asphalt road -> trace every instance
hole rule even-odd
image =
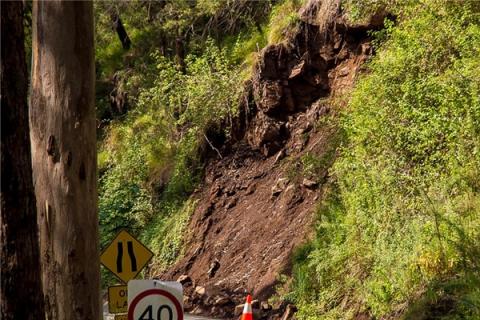
[[[189,314],[185,314],[184,319],[187,320],[215,320],[217,319],[205,317],[194,315]]]
[[[189,314],[185,314],[184,316],[184,320],[217,320],[217,319],[205,317],[194,315]],[[104,320],[112,320],[114,319],[114,315],[106,313],[108,314],[105,314],[104,312]]]

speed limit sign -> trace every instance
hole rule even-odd
[[[181,284],[177,282],[169,282],[153,280],[132,280],[128,282],[128,320],[183,320],[183,289]]]

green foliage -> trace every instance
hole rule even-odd
[[[300,0],[284,0],[279,3],[273,8],[268,26],[267,27],[267,39],[269,44],[276,44],[281,42],[287,39],[293,35],[298,31],[300,20],[298,13],[298,11],[301,7],[304,1]]]
[[[316,234],[310,253],[294,267],[295,280],[292,294],[300,307],[299,318],[313,317],[328,319],[353,318],[361,312],[380,318],[403,313],[407,319],[414,318],[475,319],[480,316],[480,293],[478,289],[480,278],[480,185],[478,180],[480,159],[480,25],[478,2],[473,1],[449,2],[432,0],[407,4],[402,8],[403,20],[397,27],[390,26],[387,39],[369,66],[370,72],[359,81],[342,124],[348,140],[334,166],[337,180],[319,211]],[[311,283],[305,283],[305,277],[312,279]]]
[[[229,61],[240,66],[240,80],[246,80],[250,78],[252,74],[253,67],[257,60],[257,57],[261,49],[267,45],[267,36],[264,27],[253,27],[245,32],[241,32],[240,35],[228,37],[224,40],[223,44],[228,54]]]
[[[374,15],[379,12],[387,10],[387,9],[391,12],[399,13],[397,11],[398,9],[406,5],[407,1],[413,3],[413,1],[407,0],[400,1],[396,0],[342,0],[342,6],[344,10],[347,14],[348,19],[352,21],[361,23],[367,22]]]
[[[123,87],[123,91],[128,92],[130,99],[136,100],[141,88],[151,87],[153,82],[156,78],[155,71],[155,58],[152,53],[159,52],[166,58],[173,60],[178,53],[177,49],[179,44],[184,52],[199,56],[204,53],[206,39],[210,37],[215,40],[216,45],[222,44],[227,38],[236,39],[243,33],[241,43],[248,43],[250,30],[258,29],[270,12],[271,1],[231,1],[225,0],[211,1],[207,0],[197,1],[181,0],[151,1],[143,1],[135,0],[111,2],[95,1],[96,54],[97,76],[98,116],[107,118],[109,104],[105,99],[109,92],[101,89],[106,82],[110,82],[115,77],[118,84]],[[120,18],[131,41],[131,47],[128,51],[123,49],[114,28],[113,19],[117,14]],[[242,48],[239,55],[246,56],[250,54],[251,45]]]
[[[150,248],[157,253],[153,259],[153,267],[155,271],[159,271],[173,263],[179,257],[184,253],[184,241],[185,237],[188,232],[186,228],[191,215],[195,208],[196,200],[189,199],[189,200],[178,202],[162,203],[162,214],[156,216],[143,233],[143,238],[145,242],[150,244]]]
[[[152,58],[155,62],[157,74],[152,86],[141,90],[134,109],[130,111],[125,119],[112,122],[107,131],[105,140],[101,147],[99,163],[102,173],[100,180],[100,199],[99,203],[102,246],[109,242],[120,228],[126,228],[143,238],[155,252],[154,269],[164,267],[173,262],[182,252],[184,230],[195,203],[187,198],[197,184],[201,175],[203,164],[199,156],[206,147],[206,137],[227,137],[230,131],[231,119],[236,113],[236,104],[240,90],[237,70],[228,60],[226,54],[211,41],[207,41],[204,53],[198,56],[190,55],[186,58],[186,74],[180,72],[172,61],[158,54],[154,54]]]
[[[138,100],[137,112],[143,117],[149,117],[160,123],[157,127],[149,123],[148,128],[153,129],[152,136],[145,140],[145,146],[150,146],[149,156],[152,167],[164,167],[170,163],[175,163],[168,191],[178,194],[191,192],[196,182],[196,177],[201,166],[198,155],[201,148],[205,146],[207,134],[211,135],[228,136],[232,118],[236,113],[236,103],[240,92],[238,71],[228,61],[224,52],[216,47],[212,41],[207,41],[205,52],[201,57],[191,55],[186,58],[187,70],[186,74],[179,72],[171,61],[161,56],[156,55],[157,63],[158,77],[151,88],[142,91]],[[161,126],[168,129],[162,134],[155,129]]]
[[[150,196],[144,187],[143,184],[147,176],[147,168],[144,161],[144,155],[139,145],[138,141],[131,141],[129,148],[122,152],[121,157],[111,159],[107,173],[100,178],[100,195],[99,208],[101,225],[100,225],[102,237],[101,246],[104,247],[113,237],[117,232],[123,228],[128,228],[134,232],[144,225],[149,219],[152,213],[152,208]]]

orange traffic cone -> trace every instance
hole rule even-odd
[[[244,305],[244,307],[242,315],[241,320],[253,320],[252,307],[251,302],[252,304],[252,299],[251,295],[247,295],[246,302]]]

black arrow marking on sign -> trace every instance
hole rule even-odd
[[[117,268],[117,272],[120,273],[122,272],[122,267],[123,249],[123,244],[120,240],[117,244],[118,253],[117,254],[117,262],[116,260]]]
[[[133,249],[133,245],[132,241],[128,241],[127,244],[128,253],[131,261],[132,272],[133,272],[137,271],[137,267],[136,258]]]
[[[116,259],[117,270],[118,274],[123,272],[123,266],[122,262],[123,258],[123,243],[124,242],[120,241],[117,244],[117,261]],[[131,263],[131,268],[132,272],[136,272],[137,270],[137,263],[133,248],[133,242],[131,241],[127,241],[127,249],[128,253]]]

